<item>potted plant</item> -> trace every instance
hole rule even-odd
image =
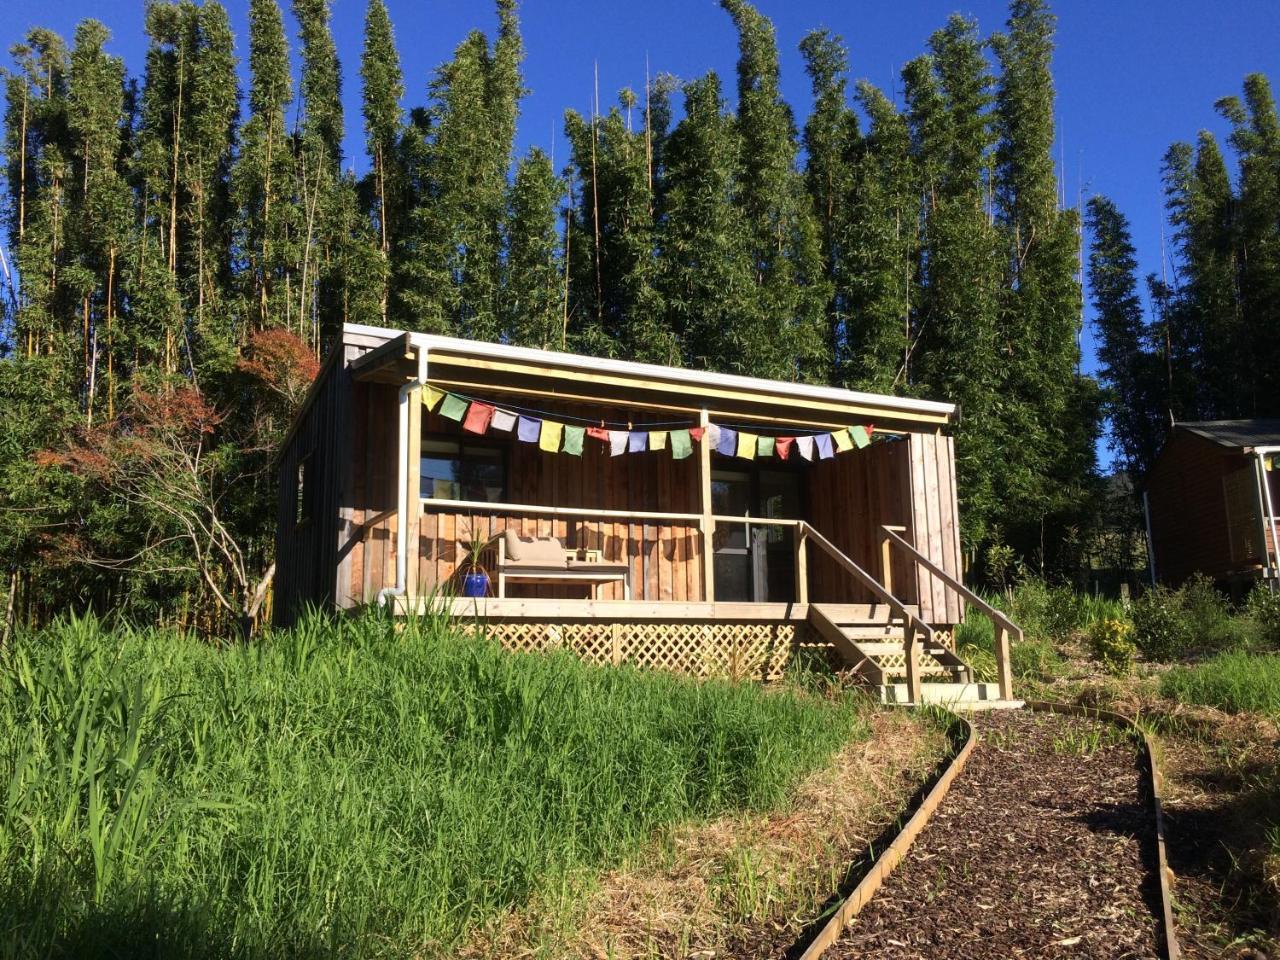
[[[482,563],[483,555],[489,544],[491,538],[481,530],[474,517],[471,517],[464,538],[458,541],[463,553],[463,559],[459,567],[463,596],[479,598],[489,595],[490,578]]]

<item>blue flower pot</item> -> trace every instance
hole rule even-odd
[[[467,597],[482,598],[488,596],[490,580],[486,572],[474,572],[463,575],[463,595]]]

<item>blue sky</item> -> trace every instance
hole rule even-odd
[[[1217,97],[1238,92],[1245,73],[1262,70],[1280,87],[1280,2],[1267,0],[1058,0],[1059,31],[1056,61],[1060,144],[1069,201],[1100,191],[1112,197],[1131,220],[1144,273],[1159,270],[1162,213],[1159,169],[1162,155],[1173,140],[1191,140],[1202,127],[1224,133],[1212,106]],[[598,64],[601,102],[608,105],[623,85],[642,90],[646,69],[692,78],[713,67],[731,87],[737,45],[731,23],[714,0],[524,0],[521,11],[526,47],[525,80],[530,92],[522,107],[517,150],[533,145],[555,150],[558,165],[565,157],[561,118],[566,107],[590,110],[594,70]],[[1002,0],[913,0],[856,4],[813,0],[757,0],[758,7],[776,23],[781,54],[783,91],[802,123],[811,101],[797,45],[808,29],[823,25],[842,36],[850,48],[851,73],[894,91],[900,65],[923,50],[926,39],[953,11],[976,17],[985,36],[1003,25],[1008,7]],[[429,76],[471,28],[493,31],[495,17],[489,0],[388,0],[406,77],[406,105],[424,103]],[[57,4],[12,3],[0,28],[5,48],[36,24],[51,27],[70,37],[79,18],[96,16],[114,31],[112,51],[124,56],[131,71],[140,72],[145,45],[142,0],[118,3],[63,0]],[[349,163],[362,170],[358,68],[365,0],[334,0],[334,33],[344,68]],[[225,0],[233,18],[242,59],[247,58],[247,0]]]

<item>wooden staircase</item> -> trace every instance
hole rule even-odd
[[[908,682],[905,639],[908,618],[900,617],[885,603],[863,604],[836,604],[819,603],[809,605],[809,624],[825,639],[830,642],[847,662],[872,685],[882,686]],[[972,683],[972,668],[935,638],[916,645],[921,680]],[[903,605],[912,618],[919,615],[915,605]]]
[[[1010,638],[1021,639],[1022,632],[1006,615],[983,600],[901,537],[902,528],[884,526],[881,530],[881,568],[885,575],[883,582],[870,574],[807,523],[797,522],[797,592],[808,605],[808,623],[861,675],[878,689],[883,702],[921,704],[929,701],[957,706],[1014,705],[1009,653]],[[973,671],[920,617],[918,606],[904,603],[894,595],[889,576],[891,551],[900,549],[914,565],[924,568],[970,605],[984,612],[994,622],[997,683],[974,683]],[[821,550],[877,600],[867,604],[810,603],[804,584],[806,549],[810,544]]]

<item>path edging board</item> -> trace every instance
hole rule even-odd
[[[1174,924],[1167,855],[1163,805],[1163,776],[1158,767],[1154,747],[1146,731],[1130,716],[1114,711],[1089,706],[1048,701],[1027,700],[1026,705],[1031,711],[1056,713],[1103,720],[1129,728],[1140,736],[1149,777],[1156,836],[1158,882],[1161,912],[1160,920],[1161,934],[1167,960],[1180,960],[1181,954]]]
[[[948,765],[901,830],[849,895],[843,901],[801,955],[800,960],[816,960],[838,939],[848,923],[871,899],[905,855],[916,838],[929,822],[967,761],[976,744],[976,736],[972,723],[963,716],[947,711],[965,730],[965,739],[959,750],[950,758]]]

